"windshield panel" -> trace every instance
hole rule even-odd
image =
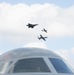
[[[30,58],[26,59],[23,59],[19,60],[14,64],[14,68],[10,70],[13,72],[13,73],[17,73],[28,72],[51,72],[47,65],[43,59],[44,58]],[[13,70],[14,71],[12,71],[12,70]]]
[[[49,58],[49,59],[57,72],[60,73],[73,73],[70,69],[64,62],[65,61],[60,60],[62,59],[53,58]]]

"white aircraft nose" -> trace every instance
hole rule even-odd
[[[30,47],[26,47],[28,48],[20,48],[9,51],[5,53],[0,56],[0,74],[3,75],[52,75],[50,74],[55,75],[74,75],[74,74],[70,66],[65,63],[65,60],[55,53],[49,50],[41,48],[38,48],[34,47],[36,48]]]

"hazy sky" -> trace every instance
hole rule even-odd
[[[0,0],[0,54],[4,53],[5,52],[13,49],[22,47],[31,46],[47,48],[52,51],[54,51],[56,52],[66,60],[67,60],[70,65],[74,68],[74,36],[74,0]],[[35,23],[40,24],[33,29],[31,29],[26,26],[29,23]],[[40,34],[41,34],[48,37],[46,40],[47,41],[39,40],[38,39],[38,38]],[[44,27],[45,28],[48,30],[48,33],[45,33],[41,31]]]

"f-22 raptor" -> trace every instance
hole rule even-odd
[[[28,23],[27,27],[28,25],[28,28],[33,28],[39,24],[32,24]]]
[[[44,37],[40,34],[40,37],[38,37],[39,40],[42,39],[45,41],[46,41],[46,39],[44,39],[48,37]]]

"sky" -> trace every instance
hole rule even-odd
[[[74,35],[74,0],[0,0],[0,54],[1,54],[5,52],[16,48],[25,47],[36,47],[45,48],[55,52],[65,59],[72,67],[73,69],[74,67]],[[28,23],[37,24],[39,25],[34,28],[33,29],[29,28],[26,26]],[[46,41],[40,40],[38,40],[38,38],[41,33],[43,36],[47,36]],[[47,33],[41,31],[44,27],[47,31]]]

